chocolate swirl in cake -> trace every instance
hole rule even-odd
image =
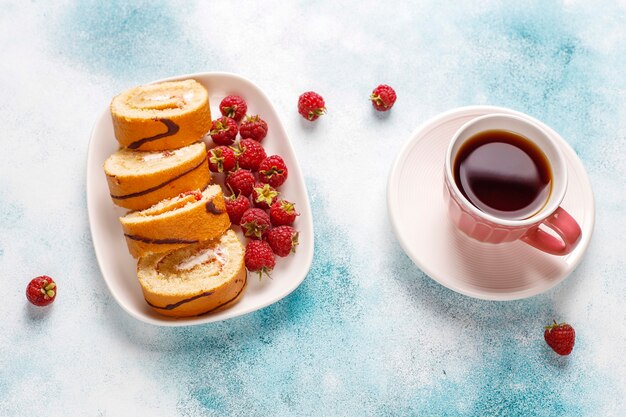
[[[141,139],[131,143],[128,147],[130,149],[136,149],[145,143],[153,141],[167,137],[175,135],[179,130],[179,126],[175,123],[169,119],[165,118],[160,119],[158,118],[152,120],[163,123],[168,129],[165,133],[158,134],[153,136]]]

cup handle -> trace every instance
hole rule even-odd
[[[576,246],[581,236],[581,231],[580,227],[574,218],[562,208],[559,206],[555,212],[540,224],[550,227],[560,238],[560,239],[545,231],[540,229],[538,225],[530,229],[520,240],[544,252],[554,255],[565,255],[571,252]]]

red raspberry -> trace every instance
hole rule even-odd
[[[553,319],[553,324],[545,327],[544,338],[549,346],[559,355],[569,355],[573,349],[575,341],[575,331],[569,324],[565,323],[558,324]]]
[[[267,240],[274,253],[279,256],[285,257],[291,253],[295,253],[298,240],[299,233],[291,226],[280,226],[270,230],[267,235]]]
[[[229,187],[233,194],[240,194],[248,198],[252,192],[253,187],[255,183],[255,179],[253,174],[249,171],[244,169],[238,169],[238,170],[230,172],[226,179],[225,184]]]
[[[185,197],[190,195],[194,197],[196,201],[200,201],[203,197],[203,195],[201,191],[197,190],[192,190],[194,191],[187,191],[180,193],[178,197],[181,198]]]
[[[235,120],[236,122],[240,122],[245,115],[247,111],[247,105],[245,101],[240,96],[234,95],[229,95],[222,100],[219,107],[222,115],[229,117]]]
[[[381,84],[373,90],[372,94],[370,95],[370,99],[375,109],[379,111],[387,111],[391,109],[395,102],[397,97],[394,89],[387,85]]]
[[[217,145],[223,145],[228,146],[232,144],[235,140],[238,132],[238,128],[237,123],[234,119],[227,117],[222,117],[213,121],[211,131],[209,132],[212,139]]]
[[[51,277],[44,275],[43,276],[39,276],[31,280],[28,285],[26,291],[26,296],[29,302],[36,306],[46,306],[50,304],[54,301],[57,294],[57,289],[56,284]]]
[[[227,146],[219,146],[212,149],[208,152],[209,163],[209,167],[212,172],[218,172],[220,173],[232,171],[236,165],[236,158],[235,154],[233,150]]]
[[[306,120],[312,121],[316,120],[319,116],[323,115],[326,111],[325,103],[323,98],[318,94],[314,92],[311,91],[303,93],[299,98],[298,101],[298,111]]]
[[[254,172],[258,171],[260,164],[267,156],[265,151],[260,143],[252,139],[243,139],[233,148],[240,168],[248,169]]]
[[[269,272],[272,271],[275,265],[275,257],[270,246],[266,241],[258,240],[250,240],[246,246],[244,258],[246,268],[251,272],[259,272],[259,279],[262,279],[264,273],[269,276]]]
[[[294,203],[284,200],[278,200],[272,204],[269,213],[271,221],[273,226],[292,225],[299,214],[296,212]]]
[[[243,215],[251,206],[250,200],[246,197],[242,195],[235,196],[234,194],[225,199],[226,210],[229,216],[231,223],[234,224],[239,225]]]
[[[257,115],[253,116],[247,116],[241,124],[239,131],[240,131],[241,138],[250,138],[260,142],[266,137],[268,131],[268,127],[266,122]]]
[[[271,227],[270,219],[266,212],[257,208],[249,208],[243,215],[239,221],[245,236],[254,239],[262,239],[267,232]]]
[[[252,201],[255,207],[263,209],[269,209],[272,204],[277,200],[279,193],[272,187],[268,184],[258,182],[254,186],[252,193]]]
[[[288,170],[282,158],[276,154],[268,157],[262,161],[258,168],[259,172],[259,181],[270,184],[272,187],[277,188],[285,182],[288,176]]]

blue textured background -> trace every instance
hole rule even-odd
[[[474,5],[425,1],[415,4],[358,0],[337,4],[331,1],[267,2],[261,7],[245,1],[205,2],[0,2],[0,277],[2,285],[0,344],[0,416],[58,415],[109,416],[333,415],[626,416],[626,278],[624,233],[626,228],[626,2],[547,1],[479,2]],[[265,310],[221,323],[189,328],[159,328],[140,323],[123,312],[106,289],[95,260],[87,220],[84,173],[90,129],[102,108],[121,90],[166,76],[203,71],[230,71],[249,77],[268,93],[282,116],[307,179],[315,222],[315,259],[309,276],[293,294]],[[569,279],[547,293],[527,300],[504,303],[477,301],[454,293],[431,281],[404,256],[391,231],[385,208],[385,185],[390,164],[413,128],[438,112],[469,104],[503,105],[526,112],[550,124],[570,142],[588,169],[597,202],[597,227],[584,261]],[[543,342],[542,327],[554,318],[572,323],[577,330],[577,346],[568,358],[556,357]],[[23,290],[31,277],[46,273],[59,282],[59,298],[50,309],[37,310],[26,303]],[[313,89],[325,96],[329,114],[310,125],[295,112],[298,94]],[[400,97],[389,114],[375,114],[366,98],[374,86],[383,82],[393,85]]]

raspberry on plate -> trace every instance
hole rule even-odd
[[[271,222],[273,226],[292,225],[299,214],[296,212],[294,203],[292,203],[286,200],[278,200],[272,204],[269,213]]]
[[[316,120],[319,116],[323,115],[326,111],[325,103],[323,98],[318,94],[312,91],[307,92],[299,96],[298,103],[298,112],[306,119],[310,121]]]
[[[568,355],[572,352],[575,342],[575,331],[569,324],[565,323],[556,324],[558,323],[553,320],[553,324],[545,327],[544,338],[549,346],[559,355]]]
[[[285,257],[291,253],[295,253],[298,240],[299,233],[291,226],[280,226],[270,230],[267,234],[267,241],[275,255],[282,257]]]
[[[51,277],[44,275],[43,276],[39,276],[31,280],[28,285],[26,291],[26,296],[29,302],[36,306],[46,306],[50,304],[55,300],[57,293],[57,289],[56,284]]]
[[[375,88],[370,96],[370,99],[375,109],[382,112],[387,111],[391,109],[395,102],[397,97],[394,89],[387,85],[381,84]]]
[[[257,208],[250,208],[241,216],[240,223],[245,236],[254,239],[262,239],[267,232],[271,227],[270,219],[266,212]]]
[[[263,160],[259,166],[259,181],[270,184],[272,187],[277,188],[285,182],[288,176],[288,170],[282,158],[277,155],[272,155]]]
[[[246,246],[244,260],[246,268],[251,272],[259,272],[259,279],[262,279],[264,273],[269,276],[269,272],[272,271],[275,265],[275,257],[270,246],[266,241],[260,240],[250,240]]]
[[[252,201],[255,207],[263,209],[269,209],[272,204],[277,200],[279,193],[272,187],[268,184],[258,182],[254,186],[252,193]]]
[[[259,142],[249,138],[247,139],[243,139],[233,148],[240,168],[247,169],[254,172],[258,171],[260,164],[267,156],[265,150]]]
[[[255,179],[253,174],[248,170],[242,169],[238,169],[238,170],[230,172],[225,181],[227,187],[230,189],[233,194],[242,195],[248,198],[252,192],[253,187],[255,183]]]
[[[208,151],[209,165],[210,171],[222,173],[231,171],[235,168],[236,164],[236,158],[235,154],[233,150],[227,146],[218,146]]]
[[[223,145],[227,146],[231,145],[235,141],[238,131],[237,122],[233,119],[225,116],[220,118],[213,121],[212,124],[211,130],[209,133],[213,141],[218,145]]]
[[[247,111],[247,105],[245,101],[242,97],[235,95],[229,95],[222,100],[219,106],[221,114],[228,117],[233,118],[236,122],[240,122],[245,115]]]
[[[252,116],[247,116],[241,124],[239,130],[241,138],[250,138],[260,142],[266,137],[268,131],[268,127],[266,122],[257,115]]]
[[[231,223],[234,224],[239,225],[243,215],[251,206],[250,200],[246,197],[242,195],[236,195],[234,194],[230,196],[225,198],[225,202],[226,210],[229,216]]]

